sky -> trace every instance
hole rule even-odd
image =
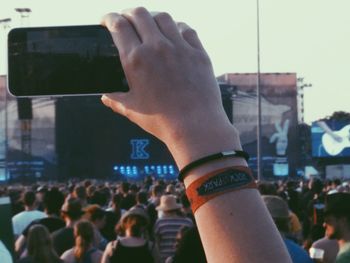
[[[350,17],[348,13],[350,9],[350,0],[260,0],[260,67],[262,73],[285,72],[296,72],[297,76],[304,78],[304,83],[313,85],[305,89],[305,121],[309,123],[317,119],[331,115],[335,111],[350,111],[349,95],[350,83]],[[58,1],[40,0],[0,0],[0,19],[11,18],[11,28],[22,26],[20,16],[13,9],[27,7],[32,9],[29,19],[23,21],[24,25],[38,26],[98,24],[104,14],[111,12],[119,12],[125,9],[141,6],[145,7],[152,11],[167,11],[176,21],[184,21],[196,30],[213,63],[214,71],[216,76],[226,73],[252,73],[257,71],[257,17],[256,0],[228,0],[200,1],[178,0],[174,1],[160,0],[150,0],[146,1],[136,0],[113,1],[109,0],[62,0]],[[6,73],[6,30],[0,27],[0,74]]]

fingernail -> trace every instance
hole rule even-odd
[[[110,99],[105,95],[104,94],[101,98],[102,103],[106,106],[109,107],[110,107]]]

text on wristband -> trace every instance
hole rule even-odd
[[[207,180],[199,187],[197,188],[197,192],[199,196],[210,195],[219,192],[226,191],[224,190],[239,188],[245,185],[249,184],[253,182],[253,178],[248,173],[240,171],[234,169],[230,169],[211,177]]]

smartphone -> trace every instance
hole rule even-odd
[[[26,28],[16,28],[11,30],[8,35],[8,89],[11,94],[18,97],[26,97],[88,95],[95,95],[114,92],[128,92],[128,86],[120,60],[118,51],[113,41],[110,33],[105,27],[98,25],[84,25],[79,26],[36,27]]]

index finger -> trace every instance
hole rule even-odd
[[[117,13],[111,13],[104,16],[102,20],[101,24],[107,27],[111,34],[114,42],[118,49],[120,56],[122,56],[129,53],[135,48],[141,44],[141,41],[135,29],[125,17]]]

